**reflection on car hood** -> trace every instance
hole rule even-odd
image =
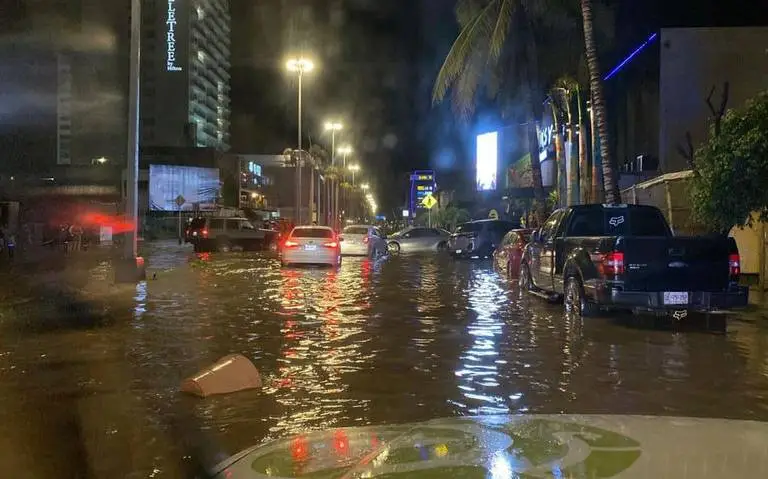
[[[491,416],[452,418],[399,426],[345,428],[309,433],[275,441],[243,451],[216,467],[212,475],[218,478],[316,477],[352,478],[377,477],[397,478],[444,477],[481,478],[538,477],[607,478],[687,477],[706,478],[737,477],[765,477],[768,472],[768,423],[748,421],[639,416],[562,415],[558,416],[532,415],[528,416]]]

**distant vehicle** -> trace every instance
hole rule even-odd
[[[205,229],[206,223],[206,217],[196,217],[191,220],[185,229],[184,235],[184,239],[185,243],[191,243],[200,236],[203,229]]]
[[[331,228],[323,226],[300,226],[293,229],[282,244],[280,250],[282,266],[302,264],[308,264],[327,265],[336,267],[341,265],[341,249],[340,245],[341,240]]]
[[[385,239],[386,237],[377,227],[369,225],[351,225],[344,228],[341,234],[342,241],[341,244],[341,252],[342,256],[365,256],[373,258],[385,255],[388,247]]]
[[[266,248],[276,235],[274,232],[255,228],[247,218],[235,217],[207,217],[201,218],[201,222],[195,223],[195,228],[190,230],[190,241],[193,245],[195,252],[205,252],[216,251],[225,252],[233,250],[258,251]]]
[[[442,251],[447,250],[448,242],[450,235],[448,231],[438,228],[414,227],[408,227],[387,237],[388,250],[393,253],[408,252],[406,253],[417,252]]]
[[[477,257],[482,258],[491,256],[504,237],[509,231],[520,228],[520,223],[504,220],[487,219],[469,222],[459,225],[451,238],[448,246],[452,256],[457,257]]]
[[[496,249],[493,255],[494,264],[499,271],[504,271],[508,278],[517,278],[520,267],[520,263],[525,247],[530,241],[534,229],[514,229],[506,234],[499,245]]]
[[[734,239],[722,236],[675,237],[658,208],[641,205],[594,205],[574,206],[555,211],[540,229],[535,232],[523,255],[519,279],[520,288],[548,299],[563,298],[566,312],[588,317],[601,309],[623,309],[671,316],[678,321],[686,318],[689,311],[709,312],[747,305],[748,288],[739,286],[740,256]]]

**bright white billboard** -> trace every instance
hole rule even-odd
[[[477,191],[496,191],[497,183],[498,155],[498,132],[492,132],[483,134],[477,136],[476,163],[476,181]]]
[[[200,210],[211,210],[215,209],[220,187],[219,170],[215,168],[209,168],[167,165],[150,165],[149,172],[149,201],[151,210],[160,211],[178,211],[179,207],[176,201],[179,196],[183,197],[185,202],[180,209],[184,210],[193,210],[196,203]]]

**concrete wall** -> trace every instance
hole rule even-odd
[[[676,150],[677,144],[684,144],[686,131],[690,131],[695,146],[707,138],[708,119],[711,115],[705,100],[712,87],[716,87],[712,101],[715,107],[719,105],[723,83],[730,82],[729,108],[738,108],[757,93],[768,88],[768,27],[742,27],[738,28],[701,28],[665,29],[661,31],[660,100],[659,142],[660,156],[660,168],[663,173],[687,169],[686,161]]]

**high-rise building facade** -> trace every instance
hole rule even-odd
[[[230,0],[143,0],[141,66],[140,140],[142,147],[212,147],[224,151],[229,150],[230,140]]]

